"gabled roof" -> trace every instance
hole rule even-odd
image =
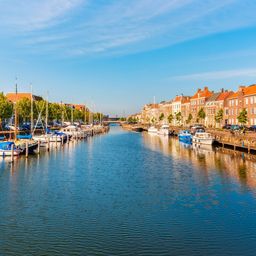
[[[191,98],[192,99],[202,98],[206,98],[210,97],[213,93],[210,91],[209,91],[208,87],[204,87],[204,88],[203,90],[199,89],[197,91]]]
[[[219,96],[220,96],[221,92],[217,92],[219,93],[213,93],[207,100],[207,102],[216,101]]]
[[[238,97],[239,93],[243,93],[241,94],[245,96],[256,95],[256,84],[251,85],[246,87],[247,86],[240,86],[238,91],[232,94],[227,98],[229,99],[233,99]]]
[[[31,100],[32,96],[33,96],[33,100],[42,100],[42,97],[34,95],[30,94],[32,93],[7,93],[6,96],[8,100],[12,102],[16,102],[22,99],[26,98],[30,100]]]
[[[244,91],[244,95],[248,96],[249,95],[256,95],[256,84],[254,84],[249,86],[245,88],[244,87],[243,93]]]
[[[227,98],[229,99],[233,99],[238,97],[238,92],[234,92],[230,94]]]
[[[217,101],[219,101],[227,99],[227,98],[235,92],[231,91],[223,91],[225,92],[221,92],[217,99]]]
[[[172,100],[173,104],[175,102],[179,102],[183,103],[187,101],[190,101],[190,96],[179,95],[181,96],[177,96]]]

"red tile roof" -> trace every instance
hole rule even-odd
[[[250,95],[256,95],[256,84],[252,85],[251,85],[245,88],[244,87],[243,93],[244,91],[244,95],[247,95],[245,96]]]
[[[202,98],[206,98],[210,97],[213,93],[210,91],[209,91],[208,87],[204,87],[204,90],[198,89],[198,91],[190,98],[193,99]]]
[[[8,100],[12,102],[16,102],[22,99],[26,98],[30,100],[31,100],[32,94],[30,93],[7,93],[6,96]],[[38,96],[33,95],[33,99],[36,100],[41,100],[42,98]]]
[[[234,93],[231,91],[223,91],[225,92],[220,92],[222,93],[218,96],[217,101],[225,100],[227,98]]]

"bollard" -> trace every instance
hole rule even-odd
[[[67,144],[69,144],[69,134],[67,134]]]
[[[40,154],[40,143],[41,141],[39,139],[38,144],[37,153]]]
[[[15,161],[14,160],[14,144],[12,144],[11,147],[11,162]]]
[[[50,151],[50,138],[48,136],[47,141],[47,150]]]
[[[57,135],[55,135],[55,146],[57,149]]]
[[[28,141],[26,141],[26,150],[25,153],[27,159],[28,157]]]
[[[62,135],[61,138],[61,143],[63,147],[64,141],[64,135]]]

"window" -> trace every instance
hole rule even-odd
[[[248,105],[248,98],[246,96],[245,100],[245,104]]]
[[[251,96],[250,99],[250,103],[253,104],[253,96]]]

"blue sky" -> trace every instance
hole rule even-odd
[[[45,96],[49,91],[50,101],[85,103],[95,111],[100,111],[113,115],[129,114],[139,111],[144,104],[151,102],[156,95],[157,101],[168,100],[180,93],[191,95],[196,89],[207,85],[211,90],[217,90],[223,87],[235,90],[238,85],[255,83],[256,77],[256,15],[255,17],[256,1],[217,0],[61,0],[0,0],[0,90],[6,92],[14,90],[15,77],[18,76],[19,91],[29,91],[31,82],[35,94]]]

